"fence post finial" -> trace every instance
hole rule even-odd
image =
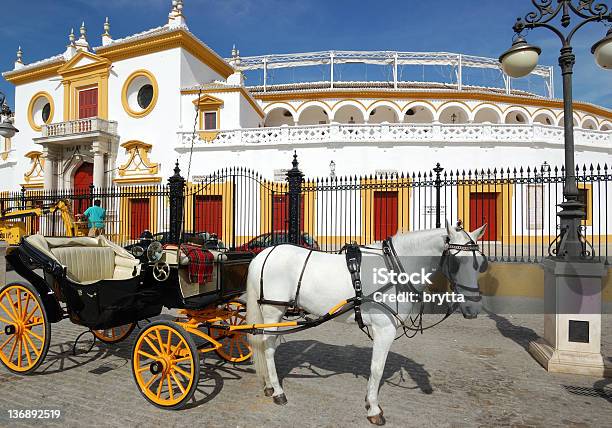
[[[298,167],[299,163],[297,157],[297,152],[295,150],[294,152],[292,164],[293,167],[286,173],[288,184],[288,195],[289,215],[288,234],[289,242],[298,245],[300,241],[300,232],[301,192],[301,186],[304,175]]]

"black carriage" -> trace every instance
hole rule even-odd
[[[33,235],[23,239],[20,245],[8,249],[6,258],[15,271],[29,282],[15,282],[5,285],[0,291],[0,360],[12,372],[26,374],[33,372],[42,363],[49,348],[52,324],[68,318],[74,323],[88,328],[97,339],[109,344],[117,343],[128,337],[138,322],[160,315],[164,307],[179,310],[180,316],[172,321],[157,321],[146,325],[135,338],[132,358],[133,374],[141,392],[152,404],[167,408],[179,408],[191,398],[199,380],[199,354],[213,351],[226,360],[234,362],[246,361],[252,353],[243,332],[229,332],[229,326],[245,323],[245,308],[240,297],[245,291],[248,268],[252,253],[210,250],[195,243],[163,246],[155,240],[139,258],[104,238],[46,238],[40,235]]]

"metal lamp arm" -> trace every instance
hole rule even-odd
[[[552,4],[553,0],[531,0],[533,4],[538,10],[538,12],[532,12],[528,13],[525,17],[525,21],[529,24],[540,23],[545,24],[549,22],[555,18],[563,7],[564,6],[562,2],[559,2],[557,6],[553,11]],[[543,17],[548,16],[547,19]]]
[[[569,8],[577,15],[583,18],[599,17],[601,20],[606,19],[605,16],[609,13],[609,8],[606,4],[602,3],[597,3],[593,0],[582,0],[580,3],[578,8],[569,0]],[[581,11],[586,10],[591,14],[586,14]],[[609,15],[608,20],[612,19]]]

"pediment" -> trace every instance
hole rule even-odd
[[[58,69],[58,73],[61,75],[72,73],[83,72],[98,68],[102,69],[110,67],[111,63],[108,59],[101,57],[89,52],[83,51],[79,51],[73,58]]]
[[[221,106],[225,103],[224,102],[223,100],[207,94],[203,94],[200,98],[193,101],[193,103],[197,106]]]

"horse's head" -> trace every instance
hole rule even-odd
[[[478,284],[478,274],[487,270],[488,263],[486,257],[480,252],[477,242],[484,234],[487,224],[472,232],[465,231],[461,226],[452,227],[447,220],[446,224],[447,234],[442,262],[442,271],[449,281],[454,293],[463,295],[465,301],[458,304],[464,318],[476,318],[481,308],[481,296]]]

